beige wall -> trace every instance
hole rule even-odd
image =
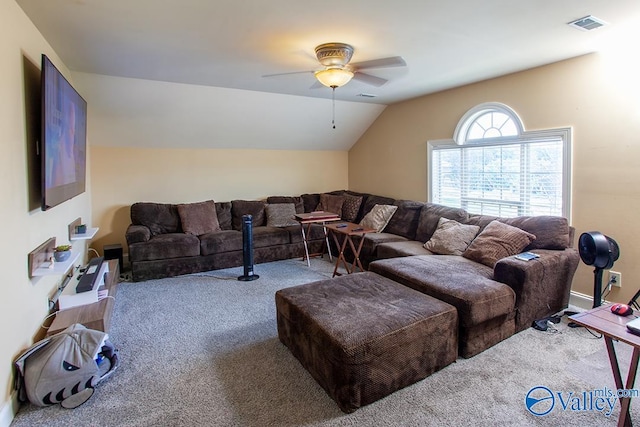
[[[76,217],[90,218],[90,191],[48,211],[41,211],[38,204],[39,193],[36,173],[39,167],[34,148],[38,138],[39,126],[36,115],[39,108],[39,80],[41,53],[45,53],[68,78],[70,73],[33,25],[14,1],[2,1],[0,3],[0,113],[0,121],[2,154],[0,158],[2,207],[0,224],[3,243],[0,247],[0,257],[3,273],[0,285],[2,296],[0,300],[0,397],[0,426],[7,425],[13,416],[12,393],[12,364],[16,357],[44,332],[41,325],[48,312],[48,299],[63,278],[59,276],[48,276],[29,279],[27,264],[27,254],[49,238],[56,237],[58,244],[68,242],[67,227]],[[74,249],[85,256],[86,242],[74,242]]]
[[[28,279],[27,254],[51,236],[65,243],[67,225],[79,216],[101,230],[92,245],[100,250],[103,244],[122,242],[128,220],[128,206],[135,201],[184,202],[204,200],[256,199],[275,194],[296,194],[345,188],[408,199],[426,200],[426,140],[451,137],[459,119],[471,106],[493,100],[509,105],[520,114],[528,130],[572,125],[574,131],[573,212],[572,223],[578,231],[599,230],[615,238],[621,244],[622,256],[615,268],[623,273],[623,290],[612,294],[612,300],[627,301],[640,285],[640,267],[634,261],[640,254],[637,242],[640,232],[636,217],[640,203],[638,179],[640,175],[640,89],[630,74],[638,65],[604,55],[591,55],[394,105],[387,108],[348,154],[342,151],[295,151],[132,148],[125,146],[108,146],[115,125],[119,135],[133,134],[144,137],[145,133],[135,116],[119,121],[89,109],[90,191],[45,213],[35,206],[32,153],[37,129],[30,109],[38,99],[31,91],[37,83],[41,53],[46,53],[69,79],[69,71],[13,0],[0,1],[0,124],[2,145],[0,189],[3,203],[1,227],[5,243],[0,249],[4,274],[0,302],[1,343],[0,350],[0,384],[3,388],[0,427],[11,419],[11,363],[42,331],[40,326],[47,313],[47,300],[62,279],[56,276]],[[591,269],[582,265],[574,282],[574,291],[591,293]],[[73,247],[85,255],[86,242],[77,242]]]
[[[621,246],[621,257],[613,269],[622,272],[622,290],[614,289],[608,299],[626,303],[640,287],[640,247],[637,243],[640,236],[640,224],[637,218],[640,207],[640,83],[632,71],[638,68],[631,55],[604,52],[581,57],[389,106],[349,152],[349,185],[352,190],[371,192],[406,199],[427,200],[427,140],[452,138],[457,123],[467,110],[482,102],[499,102],[509,105],[519,114],[527,130],[572,126],[573,130],[573,165],[572,222],[578,237],[581,232],[598,230],[614,238]],[[573,291],[593,295],[593,270],[581,263],[573,283]]]
[[[226,150],[184,149],[154,149],[93,146],[91,154],[93,201],[93,225],[101,228],[91,245],[101,252],[104,244],[121,243],[126,253],[125,231],[130,222],[129,208],[132,203],[139,201],[182,203],[207,200],[228,201],[235,199],[260,199],[272,195],[297,195],[308,192],[319,192],[346,188],[348,153],[343,151]],[[93,134],[93,139],[103,137]]]

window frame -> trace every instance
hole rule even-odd
[[[472,108],[465,113],[457,125],[452,139],[427,140],[427,200],[433,203],[432,197],[433,193],[432,185],[434,181],[432,163],[434,150],[459,149],[463,146],[476,147],[493,147],[503,145],[524,144],[561,139],[563,156],[562,167],[562,211],[561,216],[571,220],[572,170],[572,127],[567,127],[530,131],[526,131],[519,116],[508,106],[498,103],[483,103]],[[509,136],[478,139],[466,139],[470,128],[478,118],[489,112],[498,112],[508,115],[516,126],[518,134]]]

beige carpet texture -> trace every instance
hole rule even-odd
[[[530,328],[469,359],[461,359],[421,381],[349,414],[344,414],[277,338],[274,294],[278,289],[330,278],[334,265],[325,259],[312,259],[311,269],[299,259],[256,265],[254,270],[261,278],[250,282],[237,281],[242,267],[137,283],[120,282],[109,337],[120,354],[120,367],[110,378],[98,385],[92,398],[77,409],[65,409],[58,405],[42,408],[27,404],[22,406],[13,423],[12,427],[55,426],[360,426],[615,426],[621,406],[615,399],[613,411],[597,409],[593,399],[598,390],[615,389],[604,341],[583,328],[568,328],[566,315],[561,322],[544,332]],[[547,415],[535,416],[526,407],[527,394],[535,387],[545,387],[553,397],[532,405],[533,410],[550,409]],[[616,345],[623,367],[628,367],[630,347],[620,343]],[[633,400],[631,416],[637,413],[638,400]],[[529,397],[543,399],[540,389]]]

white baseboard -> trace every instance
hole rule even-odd
[[[0,427],[9,427],[18,411],[19,407],[19,403],[17,397],[17,393],[13,392],[9,401],[5,403],[5,404],[0,411]]]
[[[571,291],[570,296],[569,304],[585,310],[590,310],[593,306],[593,296],[588,295],[577,292]]]

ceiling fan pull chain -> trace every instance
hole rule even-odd
[[[337,128],[336,127],[335,124],[335,87],[336,86],[332,87],[332,121],[333,129]]]

